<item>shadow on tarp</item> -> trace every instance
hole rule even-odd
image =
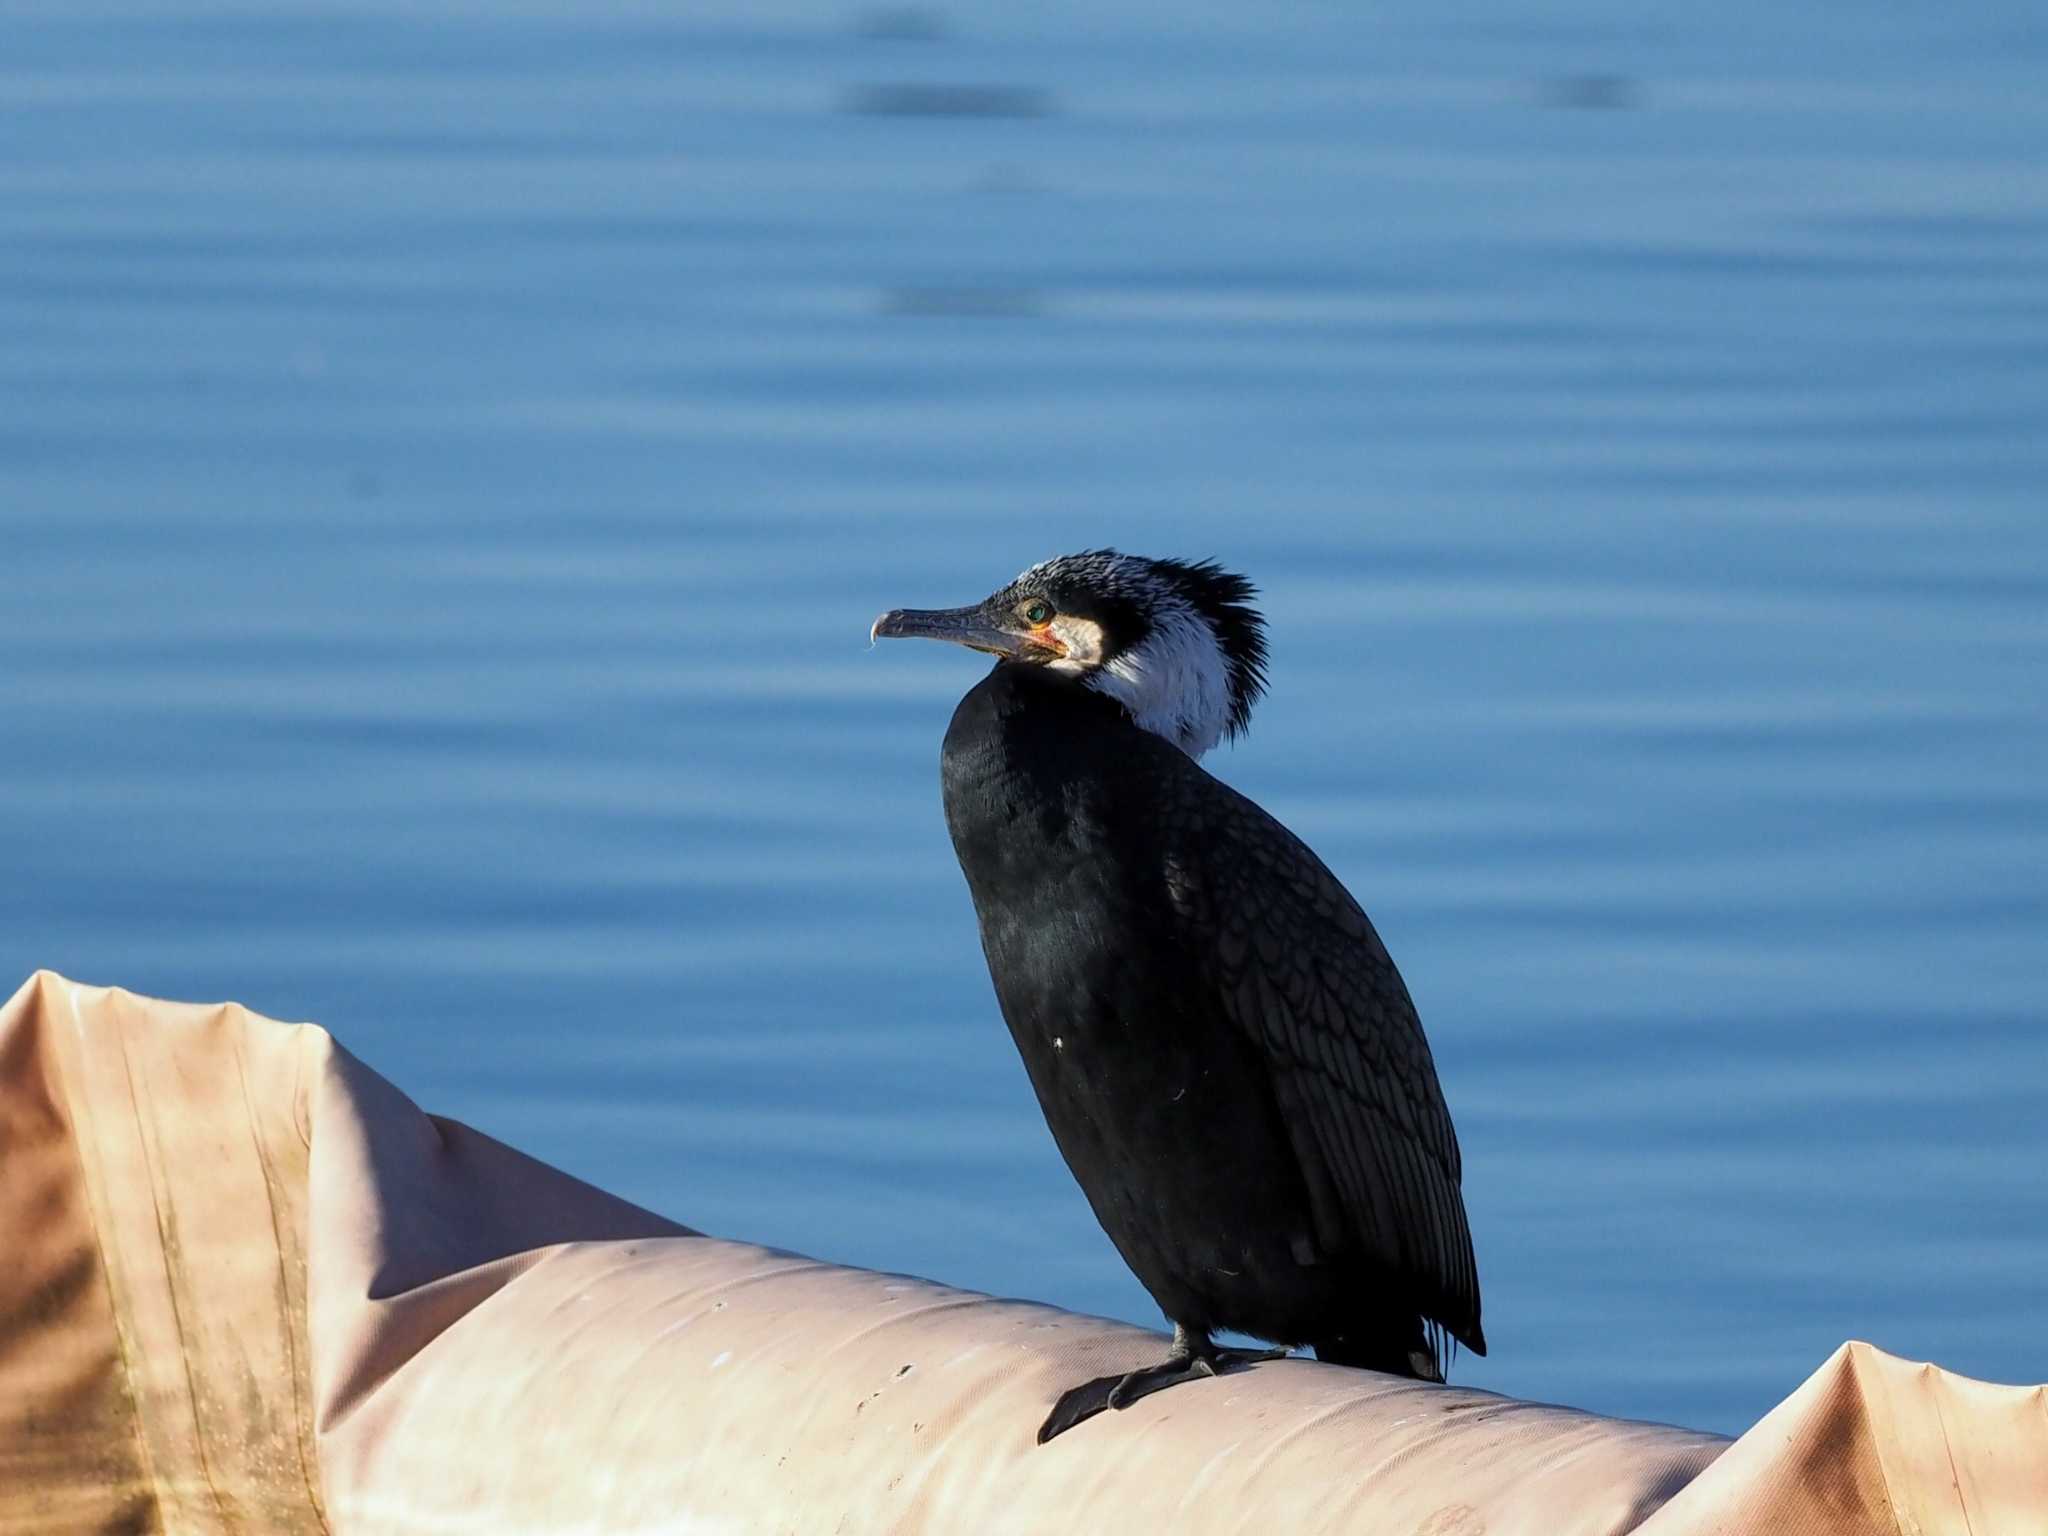
[[[1293,1359],[1163,1394],[1039,1448],[1034,1430],[1063,1385],[1156,1357],[1160,1336],[1124,1325],[703,1237],[418,1108],[314,1025],[280,1025],[235,1006],[171,1005],[38,973],[0,1016],[0,1532],[144,1531],[781,1530],[1002,1533],[1047,1530],[1507,1533],[2037,1532],[2048,1509],[2048,1401],[2042,1388],[1993,1387],[1850,1343],[1739,1441]]]

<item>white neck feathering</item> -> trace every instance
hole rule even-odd
[[[1100,636],[1063,635],[1069,646],[1069,658],[1051,665],[1074,674],[1088,686],[1119,701],[1139,727],[1164,738],[1197,760],[1216,745],[1225,733],[1231,707],[1227,668],[1212,630],[1189,605],[1170,600],[1158,610],[1147,638],[1103,663],[1087,642]]]

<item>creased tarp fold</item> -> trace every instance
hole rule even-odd
[[[38,973],[0,1015],[0,1532],[858,1531],[998,1533],[1055,1530],[1503,1533],[2036,1532],[2048,1525],[2048,1399],[2041,1388],[1994,1387],[1850,1344],[1739,1441],[1290,1359],[1162,1394],[1039,1448],[1034,1428],[1065,1384],[1155,1358],[1159,1336],[1123,1325],[703,1237],[419,1108],[315,1026],[277,1024],[238,1007],[166,1004]]]

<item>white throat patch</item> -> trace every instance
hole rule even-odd
[[[1223,738],[1232,707],[1224,658],[1210,627],[1185,603],[1170,600],[1155,613],[1152,631],[1143,642],[1103,662],[1103,633],[1094,622],[1061,614],[1049,627],[1066,648],[1066,655],[1048,665],[1121,702],[1139,727],[1164,738],[1197,760]]]

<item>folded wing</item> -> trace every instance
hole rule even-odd
[[[1461,1155],[1426,1040],[1406,987],[1365,913],[1314,853],[1258,806],[1188,762],[1164,788],[1166,902],[1185,920],[1192,960],[1213,984],[1220,1006],[1259,1048],[1310,1192],[1319,1243],[1331,1252],[1361,1252],[1410,1294],[1418,1310],[1477,1352],[1484,1353],[1476,1266],[1460,1187]]]

